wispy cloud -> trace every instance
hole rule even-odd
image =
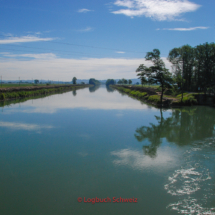
[[[115,52],[119,54],[124,54],[126,52],[120,51]]]
[[[14,58],[19,57],[30,58],[39,59],[43,59],[48,60],[56,58],[56,55],[52,53],[48,53],[36,54],[12,54],[5,52],[1,52],[0,54],[7,57],[11,57]]]
[[[93,28],[89,27],[85,27],[87,28],[77,30],[75,31],[82,32],[86,32],[93,31]]]
[[[193,27],[189,28],[167,28],[159,29],[159,28],[155,30],[162,30],[177,31],[191,31],[201,29],[205,30],[209,28],[210,27]]]
[[[143,16],[151,18],[157,20],[161,21],[168,20],[174,20],[180,15],[187,12],[192,12],[197,10],[200,6],[200,5],[194,3],[187,0],[117,0],[113,3],[117,6],[122,7],[128,8],[126,9],[122,9],[115,11],[111,13],[118,14],[122,14],[130,17],[139,16]]]
[[[81,13],[86,13],[94,10],[91,10],[83,8],[84,9],[79,9],[78,12]]]
[[[0,44],[4,44],[19,43],[35,42],[44,41],[51,41],[55,39],[53,38],[42,38],[35,36],[23,36],[21,37],[11,37],[8,39],[2,39],[0,40]]]
[[[30,124],[26,123],[22,123],[8,122],[0,121],[0,127],[6,127],[11,129],[20,130],[29,130],[27,131],[33,130],[48,129],[50,129],[54,127],[52,126],[44,125]]]

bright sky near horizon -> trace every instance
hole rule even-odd
[[[110,78],[136,78],[135,70],[141,63],[150,64],[144,60],[147,51],[151,51],[155,48],[160,49],[163,58],[168,69],[172,67],[166,59],[170,50],[175,47],[179,47],[186,44],[194,46],[208,42],[214,42],[215,36],[215,15],[214,11],[215,7],[215,0],[209,0],[111,0],[81,0],[77,1],[61,0],[48,0],[44,1],[40,0],[0,0],[0,77],[2,74],[3,80],[17,80],[20,76],[22,80],[37,79],[71,81],[74,76],[80,79],[84,79],[95,78],[100,80]]]

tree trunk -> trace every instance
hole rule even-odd
[[[164,90],[162,85],[162,89],[160,99],[161,104],[162,104],[163,94]]]

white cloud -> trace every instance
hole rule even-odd
[[[85,79],[94,78],[102,80],[103,79],[113,78],[115,79],[120,78],[124,78],[128,79],[136,77],[136,72],[137,67],[141,64],[145,64],[147,66],[151,66],[151,62],[147,61],[143,58],[136,58],[132,59],[122,58],[90,58],[78,59],[56,58],[50,58],[51,52],[46,58],[27,59],[29,60],[22,59],[22,60],[10,58],[0,58],[0,67],[2,72],[1,74],[5,80],[16,80],[18,76],[23,78],[21,79],[46,79],[70,81],[72,77],[76,77],[80,79]],[[168,69],[171,69],[171,64],[166,58],[162,58],[164,61]],[[32,56],[32,54],[26,54],[26,56]]]
[[[35,36],[23,36],[21,37],[11,37],[8,39],[2,39],[0,40],[0,44],[4,44],[19,43],[35,42],[44,41],[51,41],[55,39],[53,38],[42,38]]]
[[[158,30],[162,30],[177,31],[191,31],[201,29],[205,30],[209,28],[210,27],[192,27],[190,28],[171,28],[157,29]]]
[[[78,12],[80,13],[84,13],[89,12],[94,10],[91,10],[83,8],[84,9],[79,9]]]
[[[0,127],[6,127],[11,129],[20,130],[29,130],[27,131],[33,130],[48,129],[54,128],[52,127],[54,126],[40,125],[34,124],[22,123],[8,122],[0,121]]]
[[[183,13],[190,12],[197,10],[200,6],[200,5],[191,2],[187,0],[116,0],[114,4],[117,6],[124,7],[128,9],[122,9],[115,11],[111,13],[118,14],[122,14],[130,17],[139,16],[144,16],[152,18],[156,20],[162,21],[167,20],[173,20],[177,17]]]
[[[93,30],[93,28],[89,27],[85,27],[87,28],[77,30],[75,31],[82,32],[88,32]]]
[[[120,51],[115,52],[119,54],[124,54],[126,52]]]

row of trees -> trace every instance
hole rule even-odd
[[[173,65],[173,70],[176,80],[178,84],[183,90],[192,91],[202,91],[206,92],[208,88],[213,88],[215,84],[215,44],[213,43],[210,44],[206,43],[205,44],[199,45],[195,47],[192,47],[188,45],[183,46],[179,48],[172,49],[169,53],[168,59]]]
[[[123,78],[116,83],[118,84],[132,84],[132,80],[128,79],[130,80],[127,80]]]
[[[154,66],[146,67],[143,63],[138,67],[136,71],[138,76],[141,81],[142,85],[147,83],[150,84],[159,84],[161,88],[161,101],[162,103],[163,93],[166,88],[172,88],[172,84],[176,83],[180,89],[182,94],[182,100],[183,98],[183,91],[202,91],[206,92],[208,90],[215,92],[215,44],[213,43],[210,44],[206,43],[195,47],[194,48],[188,45],[173,49],[169,52],[168,59],[172,64],[173,73],[169,72],[160,56],[160,51],[157,49],[147,53],[145,59],[152,62]]]

